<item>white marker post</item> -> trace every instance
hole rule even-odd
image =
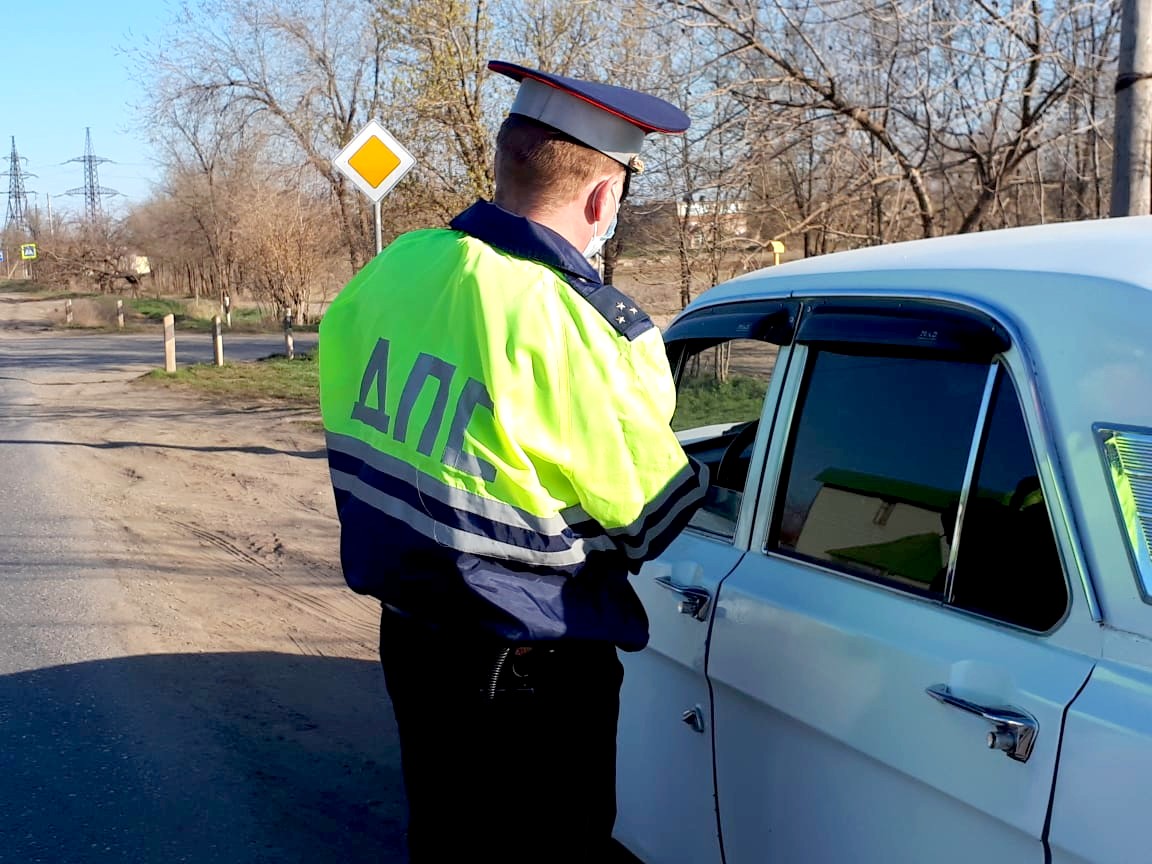
[[[294,341],[292,329],[292,311],[286,308],[284,316],[284,329],[285,351],[288,360],[294,360]]]
[[[166,314],[163,319],[165,367],[167,373],[171,374],[176,372],[175,332],[174,327],[174,314]]]
[[[374,204],[376,251],[378,255],[382,248],[381,201],[415,164],[415,158],[377,121],[371,120],[354,136],[333,161],[334,166],[352,181]]]
[[[223,367],[224,361],[221,320],[220,316],[214,316],[212,324],[212,335],[214,363],[217,367]]]

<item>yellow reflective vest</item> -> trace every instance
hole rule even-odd
[[[331,476],[341,523],[341,559],[348,585],[432,624],[448,627],[482,627],[506,639],[525,641],[561,638],[608,640],[633,650],[647,643],[647,621],[626,576],[665,548],[700,503],[707,480],[705,469],[686,457],[669,425],[676,395],[659,330],[628,297],[604,283],[582,255],[556,232],[486,202],[477,202],[445,228],[417,231],[401,236],[357,274],[333,302],[320,325],[321,402]]]

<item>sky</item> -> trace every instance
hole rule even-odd
[[[84,186],[83,164],[66,160],[84,155],[85,128],[90,127],[94,154],[113,161],[98,165],[99,185],[120,191],[123,195],[103,199],[104,208],[114,212],[147,198],[159,175],[140,125],[142,116],[132,105],[141,101],[140,87],[130,79],[130,59],[122,49],[142,39],[159,35],[172,10],[169,0],[44,0],[34,3],[0,0],[5,46],[0,58],[0,171],[9,172],[12,136],[26,172],[25,185],[31,207],[47,208],[49,194],[53,210],[81,211],[84,195],[63,196],[68,190]],[[0,178],[0,194],[3,198],[0,222],[7,211],[9,177]]]

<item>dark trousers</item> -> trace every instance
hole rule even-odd
[[[608,643],[539,643],[519,650],[484,635],[439,633],[385,608],[381,624],[381,660],[399,731],[403,773],[409,808],[408,847],[411,864],[492,860],[501,864],[611,861],[611,833],[616,813],[615,787],[616,741],[622,668],[614,646]]]

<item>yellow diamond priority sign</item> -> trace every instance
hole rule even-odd
[[[373,120],[368,122],[346,146],[334,160],[334,164],[372,201],[379,202],[415,164],[414,157],[378,122]]]

